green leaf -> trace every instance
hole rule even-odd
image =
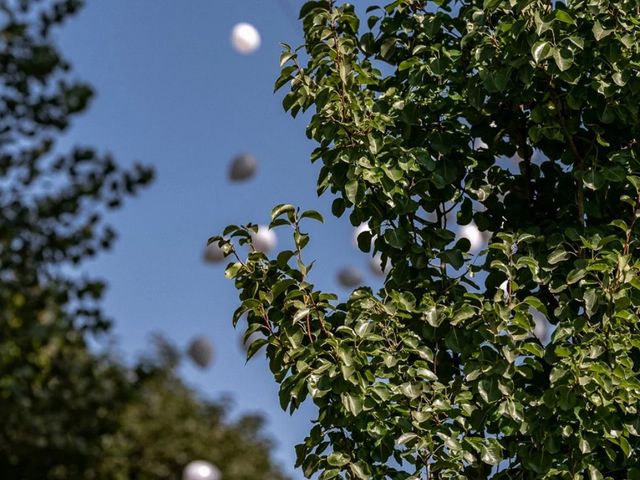
[[[311,309],[309,308],[303,308],[299,310],[298,310],[293,317],[293,321],[294,323],[299,321],[304,318],[310,313]]]
[[[373,238],[371,232],[366,230],[359,233],[356,239],[359,249],[364,252],[369,252],[371,248],[372,240]]]
[[[588,468],[589,476],[589,480],[603,480],[604,478],[601,472],[595,467],[593,465],[589,465]]]
[[[555,383],[562,378],[568,373],[565,368],[566,367],[560,366],[552,369],[552,370],[549,377],[551,384]]]
[[[549,264],[554,265],[570,258],[570,254],[563,249],[556,249],[548,256],[547,261]]]
[[[487,11],[491,11],[496,9],[502,2],[502,0],[484,0],[483,5],[483,9]]]
[[[498,381],[496,377],[491,377],[481,380],[478,384],[478,390],[480,395],[485,402],[491,403],[501,398],[501,394],[499,390]]]
[[[324,219],[323,217],[318,211],[314,210],[306,210],[301,214],[300,218],[307,218],[316,220],[321,223],[324,223]]]
[[[583,180],[584,185],[591,190],[599,190],[605,185],[605,181],[603,176],[598,172],[592,169],[584,173]]]
[[[398,71],[403,71],[409,69],[415,65],[419,64],[420,62],[420,58],[418,57],[412,57],[408,59],[401,62],[398,67]]]
[[[535,62],[538,63],[547,58],[552,54],[552,46],[550,42],[542,40],[544,41],[539,41],[535,43],[532,47],[531,52]]]
[[[428,307],[423,316],[423,317],[430,325],[434,327],[438,327],[442,321],[444,319],[438,317],[437,310],[436,306],[432,306]]]
[[[476,314],[476,310],[469,305],[465,305],[458,310],[457,310],[450,323],[455,326],[467,319],[474,317]]]
[[[393,248],[401,250],[407,243],[408,239],[408,234],[405,229],[399,228],[394,229],[389,229],[385,231],[383,236],[387,244]]]
[[[529,296],[525,298],[524,302],[530,306],[531,307],[537,310],[545,315],[547,315],[547,310],[545,305],[536,297],[532,296]]]
[[[421,368],[416,370],[416,373],[421,377],[429,381],[433,382],[438,381],[438,378],[436,374],[430,370],[426,368]]]
[[[613,32],[613,30],[608,30],[603,27],[601,23],[597,20],[596,21],[593,26],[592,30],[594,37],[597,41],[599,41],[605,38]]]
[[[243,267],[242,263],[238,262],[236,262],[226,268],[225,273],[225,277],[229,279],[232,279],[236,277],[238,273]]]
[[[349,464],[349,467],[354,476],[362,480],[367,480],[371,477],[368,465],[362,461],[357,461],[359,462]]]
[[[327,457],[327,463],[332,466],[337,467],[341,467],[349,463],[350,458],[347,454],[340,452],[334,452]]]
[[[342,403],[345,408],[354,416],[359,415],[363,408],[363,403],[362,399],[356,396],[349,394],[342,394],[341,399],[342,397]]]
[[[398,445],[403,445],[412,441],[420,437],[416,434],[414,433],[403,433],[397,440]]]
[[[480,446],[481,460],[485,463],[492,465],[497,465],[501,462],[503,454],[502,453],[502,448],[500,444],[497,440],[493,439],[486,439],[484,443]]]
[[[458,249],[449,250],[445,251],[440,254],[440,258],[446,263],[450,264],[454,269],[459,270],[464,264],[464,257],[462,252]]]
[[[555,12],[555,18],[561,22],[571,25],[575,25],[575,21],[571,15],[565,10],[560,9],[556,9]]]
[[[295,212],[295,207],[293,205],[289,204],[280,204],[272,209],[271,215],[271,219],[272,221],[284,214],[286,213],[288,214],[294,212]]]
[[[568,274],[567,279],[567,284],[573,284],[579,281],[585,277],[588,271],[584,268],[578,268],[573,270]]]
[[[357,203],[356,202],[357,194],[359,185],[358,180],[354,178],[345,184],[345,192],[347,199],[353,204]]]
[[[400,385],[400,390],[407,398],[414,399],[418,397],[422,394],[422,388],[420,384],[407,382]]]
[[[552,55],[556,64],[560,71],[564,72],[569,69],[573,65],[574,59],[573,53],[571,50],[564,48],[554,48],[552,51]]]
[[[636,190],[636,192],[640,193],[640,177],[636,176],[628,176],[627,179],[633,186]]]
[[[587,317],[591,317],[596,309],[598,300],[598,295],[595,289],[589,289],[584,293],[585,311]]]
[[[280,56],[280,60],[279,64],[281,68],[282,67],[291,59],[296,57],[296,53],[294,52],[288,51],[284,51]]]

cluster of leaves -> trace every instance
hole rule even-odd
[[[225,273],[236,281],[241,302],[233,321],[246,314],[249,334],[262,332],[249,354],[265,344],[272,372],[280,384],[282,405],[293,410],[308,396],[319,407],[315,425],[298,449],[298,462],[308,477],[320,473],[322,478],[511,478],[597,479],[640,478],[640,424],[637,407],[640,396],[640,289],[639,268],[640,166],[638,145],[640,92],[640,14],[635,1],[573,0],[567,3],[544,0],[396,0],[384,6],[368,6],[363,24],[353,5],[330,0],[306,1],[301,10],[306,55],[285,46],[277,87],[291,86],[282,103],[293,115],[312,109],[307,135],[318,144],[311,160],[322,162],[317,191],[335,194],[331,212],[338,217],[348,211],[353,226],[366,221],[371,231],[359,235],[359,247],[393,265],[380,292],[359,287],[344,304],[310,284],[301,253],[309,238],[299,228],[304,215],[288,204],[272,211],[272,227],[291,226],[296,250],[282,252],[273,260],[254,250],[244,260],[237,245],[251,244],[250,227],[231,227],[213,240],[237,258]],[[473,256],[467,239],[456,239],[451,220],[460,225],[474,224],[493,234],[483,255]],[[533,336],[534,315],[542,315],[555,330],[548,344]]]
[[[99,355],[88,348],[88,337],[108,331],[109,324],[100,307],[104,283],[76,275],[75,265],[111,246],[116,234],[101,220],[107,210],[118,207],[124,197],[150,182],[153,173],[142,165],[124,171],[107,155],[101,155],[91,148],[80,147],[65,155],[55,151],[55,138],[67,128],[72,118],[86,108],[93,93],[90,85],[70,80],[70,68],[50,39],[52,28],[80,9],[82,0],[0,0],[0,478],[10,480],[136,479],[141,480],[179,478],[186,463],[199,458],[215,462],[227,479],[282,479],[282,475],[270,460],[271,445],[262,434],[257,417],[243,417],[234,423],[227,420],[228,406],[201,400],[173,374],[171,362],[140,363],[135,380],[130,377],[132,372],[107,355]]]

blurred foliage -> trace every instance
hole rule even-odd
[[[455,479],[640,479],[640,326],[640,252],[638,239],[640,211],[640,73],[640,19],[637,1],[575,0],[397,0],[381,5],[320,0],[304,2],[300,13],[306,42],[298,50],[285,45],[276,88],[287,87],[282,106],[293,115],[311,109],[307,136],[318,144],[311,158],[321,163],[317,193],[333,193],[332,213],[339,217],[347,212],[354,227],[365,221],[371,230],[358,235],[359,248],[393,265],[380,291],[358,287],[344,303],[310,283],[308,274],[313,264],[302,255],[310,237],[302,230],[306,219],[322,220],[318,213],[280,204],[272,210],[271,228],[291,228],[295,247],[270,258],[251,247],[255,225],[231,226],[213,239],[233,260],[225,274],[235,280],[241,299],[233,321],[247,321],[246,334],[262,333],[249,347],[249,356],[265,345],[270,367],[280,387],[281,407],[293,411],[308,397],[318,407],[318,417],[306,440],[297,447],[298,463],[308,477],[330,478]],[[469,239],[455,237],[457,228],[472,222],[492,236],[483,255],[472,254]],[[533,335],[536,314],[555,328],[548,344]]]
[[[97,471],[101,473],[95,478],[108,478],[130,480],[174,479],[186,464],[195,459],[207,460],[220,468],[223,478],[236,480],[268,479],[281,480],[286,478],[271,461],[269,456],[272,445],[261,432],[263,418],[256,415],[244,415],[233,421],[228,420],[229,406],[228,401],[212,402],[200,398],[192,391],[182,384],[174,372],[178,355],[165,348],[171,344],[162,340],[163,349],[158,357],[141,363],[135,373],[139,380],[135,384],[135,399],[128,403],[122,414],[121,426],[118,432],[105,440],[105,453]]]
[[[105,284],[80,274],[77,265],[112,245],[116,234],[101,220],[108,210],[119,207],[124,197],[135,193],[153,178],[151,169],[138,165],[123,170],[109,157],[87,147],[76,147],[67,153],[56,150],[55,139],[68,128],[72,118],[85,110],[94,93],[90,85],[74,80],[69,67],[51,39],[52,30],[81,8],[82,0],[0,0],[0,476],[3,480],[52,479],[178,479],[185,464],[197,458],[214,461],[228,479],[282,478],[269,459],[270,445],[261,435],[259,418],[245,417],[229,423],[226,405],[200,400],[172,373],[178,359],[167,343],[156,361],[139,363],[135,380],[131,372],[108,355],[96,354],[87,346],[91,338],[107,332],[110,324],[99,307]]]

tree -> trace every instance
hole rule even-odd
[[[105,286],[102,282],[77,276],[73,267],[111,245],[115,235],[101,220],[106,209],[117,207],[124,195],[135,192],[152,178],[151,171],[138,165],[131,171],[122,171],[108,155],[100,155],[93,148],[78,147],[64,155],[55,150],[55,137],[65,130],[74,116],[85,110],[93,94],[90,85],[70,80],[70,66],[61,56],[50,39],[52,30],[80,8],[82,2],[76,0],[49,2],[23,0],[0,2],[0,300],[0,470],[2,478],[89,478],[84,475],[101,456],[100,437],[115,432],[119,410],[123,408],[130,393],[123,371],[107,359],[88,352],[86,336],[107,331],[109,324],[98,304]]]
[[[295,248],[270,258],[251,248],[251,225],[230,227],[213,239],[234,258],[225,273],[234,280],[241,296],[234,323],[246,314],[247,335],[260,331],[264,337],[251,344],[250,356],[264,346],[285,408],[293,411],[309,396],[319,414],[306,440],[297,447],[298,463],[308,477],[333,478],[512,478],[597,479],[640,478],[639,364],[640,253],[638,249],[640,171],[638,136],[640,18],[635,1],[572,0],[566,3],[537,0],[397,0],[359,12],[349,3],[324,0],[305,2],[301,10],[305,41],[302,53],[285,45],[276,88],[289,87],[282,104],[293,115],[312,109],[307,135],[318,144],[310,159],[321,162],[317,193],[332,192],[334,216],[348,215],[354,226],[366,221],[371,231],[359,234],[359,247],[393,265],[382,289],[357,288],[344,303],[315,287],[307,277],[311,266],[302,256],[309,237],[302,229],[306,220],[322,220],[318,213],[280,204],[272,212],[271,228],[292,228]],[[492,235],[486,251],[473,256],[468,239],[455,237],[455,227],[471,224]],[[549,344],[532,335],[536,316],[543,316],[554,330]]]
[[[54,139],[66,129],[74,116],[85,110],[94,92],[88,84],[70,80],[70,66],[61,56],[51,38],[52,31],[82,7],[81,0],[0,0],[0,478],[8,480],[126,479],[137,480],[179,478],[184,465],[197,458],[215,461],[227,480],[284,478],[270,459],[271,445],[262,433],[259,417],[244,416],[234,423],[227,420],[228,405],[203,400],[185,386],[173,372],[171,361],[142,361],[133,370],[106,354],[100,354],[88,348],[88,339],[107,333],[110,325],[99,304],[106,284],[77,273],[81,262],[112,246],[116,233],[102,222],[105,211],[119,206],[125,196],[135,193],[152,179],[152,170],[138,165],[123,171],[110,157],[83,146],[63,155],[56,150]]]
[[[181,355],[171,343],[162,337],[157,337],[155,355],[139,362],[133,373],[135,378],[133,389],[135,394],[123,410],[119,427],[116,433],[104,439],[104,451],[94,474],[96,478],[136,480],[178,479],[185,465],[196,459],[208,460],[220,469],[223,479],[240,480],[287,480],[280,469],[271,459],[272,442],[262,433],[263,419],[257,415],[241,415],[235,422],[228,419],[230,404],[226,401],[215,402],[201,398],[181,382],[175,371],[181,359]]]

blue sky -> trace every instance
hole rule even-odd
[[[236,411],[261,411],[268,417],[267,431],[278,442],[277,459],[292,473],[294,460],[293,446],[305,437],[314,409],[308,405],[292,417],[279,409],[276,386],[262,358],[245,363],[238,332],[231,327],[231,316],[238,298],[232,283],[223,277],[223,268],[204,264],[200,258],[207,238],[231,223],[267,223],[272,205],[285,202],[319,210],[329,216],[331,197],[316,198],[315,188],[318,165],[311,165],[308,158],[313,145],[305,138],[305,118],[293,120],[281,110],[281,95],[272,92],[279,68],[280,41],[298,45],[302,36],[282,10],[280,0],[92,0],[81,14],[59,32],[58,39],[78,78],[91,82],[99,93],[89,112],[76,121],[61,145],[90,144],[111,152],[124,166],[138,160],[156,167],[157,179],[151,187],[109,219],[121,234],[114,250],[86,266],[86,270],[105,279],[110,283],[104,309],[115,319],[115,333],[122,356],[129,360],[150,349],[150,332],[160,331],[183,349],[195,335],[204,334],[214,343],[215,357],[212,367],[204,372],[186,364],[182,368],[183,377],[202,394],[214,398],[228,392],[235,399]],[[347,220],[328,219],[327,225],[312,230],[311,254],[318,262],[312,279],[325,288],[338,292],[335,276],[339,266],[354,265],[365,271],[368,259],[351,244],[352,229]],[[253,23],[262,34],[262,49],[247,57],[231,49],[229,35],[234,24],[243,21]],[[257,177],[245,184],[230,184],[226,178],[229,159],[239,152],[252,152],[260,163]]]

